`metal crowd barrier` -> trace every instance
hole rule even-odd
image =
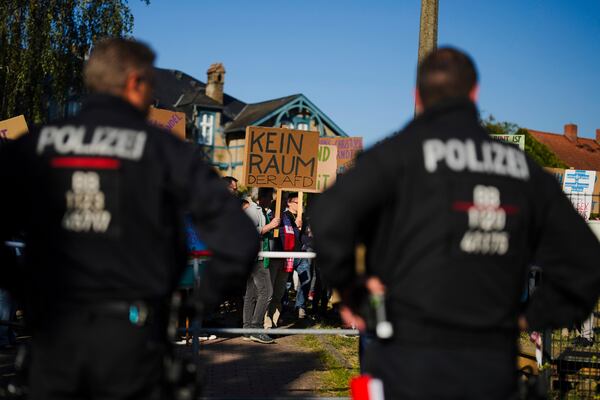
[[[359,331],[355,329],[309,329],[281,328],[259,329],[261,328],[201,328],[197,330],[200,333],[214,334],[231,335],[256,334],[283,335],[336,335],[357,336],[359,335]]]
[[[200,349],[199,347],[200,341],[199,339],[202,334],[228,335],[229,336],[251,334],[288,335],[335,335],[358,336],[360,331],[353,329],[300,329],[272,328],[268,329],[246,328],[202,328],[199,320],[193,319],[191,326],[192,351],[197,355]],[[295,252],[273,251],[262,251],[258,253],[259,257],[284,259],[291,258],[298,258],[313,259],[317,256],[315,252]],[[196,257],[193,261],[194,268],[197,269],[198,262]],[[180,328],[179,332],[185,332],[186,328]]]

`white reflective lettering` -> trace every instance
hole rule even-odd
[[[445,159],[447,164],[449,168],[455,171],[461,171],[465,169],[466,163],[465,149],[464,144],[460,141],[456,139],[451,139],[447,141],[446,148],[446,155]]]
[[[439,139],[430,139],[423,142],[424,165],[426,171],[433,173],[437,171],[439,163],[443,161],[450,170],[457,172],[466,171],[476,173],[484,173],[512,177],[517,179],[528,180],[529,174],[526,157],[521,151],[508,145],[496,142],[482,142],[478,153],[478,147],[473,140],[469,139],[462,141],[453,137],[445,142]]]
[[[436,172],[438,162],[444,158],[445,149],[445,145],[441,140],[437,139],[432,139],[424,142],[423,146],[425,163],[425,167],[428,172]]]

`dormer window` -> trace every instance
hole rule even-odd
[[[300,122],[299,124],[298,122],[296,129],[299,130],[305,130],[305,131],[309,130],[309,126],[308,123],[304,122]]]
[[[299,115],[295,117],[294,116],[293,120],[295,127],[295,129],[300,130],[308,131],[310,127],[309,119],[307,118],[302,115]]]

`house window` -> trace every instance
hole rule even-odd
[[[213,143],[214,128],[215,118],[215,114],[208,112],[200,112],[198,116],[197,123],[198,133],[199,131],[198,140],[198,144],[205,145],[212,145]]]
[[[301,130],[305,130],[305,131],[309,130],[309,124],[305,122],[300,122],[299,124],[298,122],[296,129]]]
[[[297,115],[297,116],[293,118],[294,126],[295,124],[295,129],[300,130],[308,131],[310,126],[309,121],[309,119],[302,115]]]

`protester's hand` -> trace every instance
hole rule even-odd
[[[339,312],[343,322],[346,327],[358,329],[359,331],[364,332],[366,329],[366,324],[363,318],[357,314],[354,313],[348,306],[342,305],[340,308]]]
[[[297,229],[302,229],[302,218],[298,217],[295,220],[296,226],[299,228]]]
[[[279,217],[274,217],[270,223],[271,228],[273,229],[277,228],[280,224],[281,220]]]

